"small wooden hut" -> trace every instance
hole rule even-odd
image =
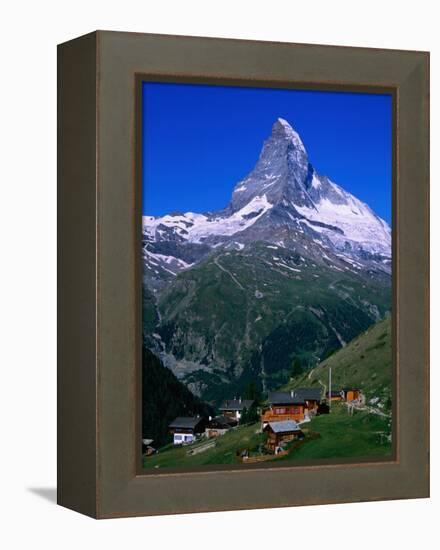
[[[294,440],[295,439],[303,437],[303,433],[297,423],[291,420],[275,422],[269,422],[264,429],[264,430],[268,435],[266,446],[267,450],[276,454],[280,449],[282,443]]]

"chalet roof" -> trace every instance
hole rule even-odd
[[[241,411],[245,408],[249,410],[252,405],[253,405],[254,401],[255,400],[237,399],[231,399],[229,400],[225,400],[219,408],[220,411],[227,410]]]
[[[214,417],[213,420],[216,420],[220,422],[224,422],[230,425],[235,425],[237,424],[237,420],[234,419],[227,416],[221,415]]]
[[[286,404],[300,405],[304,403],[304,397],[298,396],[293,392],[289,392],[269,392],[268,397],[268,402],[272,405],[288,405]]]
[[[342,390],[332,390],[331,392],[331,396],[341,396]],[[326,395],[330,394],[329,393],[327,390]]]
[[[169,424],[169,428],[178,428],[193,429],[197,427],[197,425],[204,419],[201,417],[177,417]]]
[[[321,390],[318,388],[298,388],[294,390],[294,395],[301,399],[308,400],[313,400],[320,401],[321,399]]]
[[[209,421],[207,425],[208,427],[223,428],[223,427],[227,429],[237,425],[237,421],[235,420],[222,415],[213,418]]]
[[[290,420],[274,422],[269,422],[268,425],[274,433],[286,433],[298,431],[302,431],[301,430],[298,424],[294,421]]]

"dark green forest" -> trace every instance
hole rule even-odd
[[[155,447],[159,447],[167,443],[171,438],[168,432],[168,425],[176,416],[194,416],[198,414],[202,416],[208,416],[213,414],[212,408],[190,392],[160,360],[151,351],[144,347],[142,359],[142,437],[153,439]]]

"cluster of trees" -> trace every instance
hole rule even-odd
[[[252,406],[249,409],[245,408],[243,409],[240,421],[240,424],[249,424],[254,423],[259,421],[260,417],[257,405],[255,401]]]
[[[168,429],[169,423],[178,416],[194,416],[198,415],[207,417],[214,414],[213,409],[187,389],[161,361],[148,349],[144,346],[142,360],[142,438],[151,438],[155,447],[163,446],[171,440]]]
[[[258,421],[260,417],[259,415],[258,408],[260,406],[262,399],[262,395],[261,391],[255,382],[251,381],[246,388],[243,395],[244,399],[249,400],[253,400],[253,405],[248,409],[244,407],[240,421],[241,424],[248,424],[253,423]]]
[[[295,357],[292,363],[291,374],[291,378],[295,378],[303,373],[303,367],[299,358]]]

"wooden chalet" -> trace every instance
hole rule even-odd
[[[206,437],[210,438],[214,438],[225,434],[229,430],[234,427],[238,425],[238,421],[234,418],[229,417],[222,415],[212,418],[210,418],[207,423],[205,429],[205,433]]]
[[[344,396],[344,400],[347,402],[359,400],[361,393],[359,389],[357,388],[344,388],[343,391]]]
[[[269,408],[263,411],[262,417],[263,429],[269,422],[290,421],[288,420],[299,421],[304,420],[305,414],[305,403],[303,399],[299,399],[294,396],[294,392],[270,392],[268,398]]]
[[[304,400],[306,407],[307,411],[310,413],[316,412],[321,401],[321,390],[318,388],[298,388],[293,390],[296,397]]]
[[[240,421],[241,417],[243,413],[244,409],[249,410],[252,406],[254,404],[254,400],[248,400],[239,398],[235,399],[225,400],[219,408],[219,409],[223,416],[234,419]]]
[[[357,388],[345,388],[341,390],[331,390],[331,402],[338,401],[343,401],[347,402],[359,400],[361,395],[361,391]],[[326,392],[326,399],[328,400],[329,396],[329,392]]]
[[[278,453],[283,442],[286,442],[303,437],[303,433],[297,423],[291,420],[285,420],[287,421],[274,422],[270,422],[265,426],[264,430],[268,435],[266,446],[267,450],[276,454]]]
[[[332,402],[338,402],[344,400],[344,395],[342,390],[332,390],[330,393],[331,393],[330,398]],[[326,395],[326,399],[329,400],[329,392],[327,390]]]
[[[269,422],[290,421],[299,422],[305,420],[308,415],[315,414],[321,400],[320,390],[315,388],[301,388],[286,392],[270,392],[268,396],[268,408],[264,410],[261,419],[264,428]]]
[[[206,423],[206,419],[197,415],[196,417],[176,417],[169,425],[169,429],[173,437],[173,441],[174,445],[188,444],[194,442],[198,435],[202,434],[205,430]]]

